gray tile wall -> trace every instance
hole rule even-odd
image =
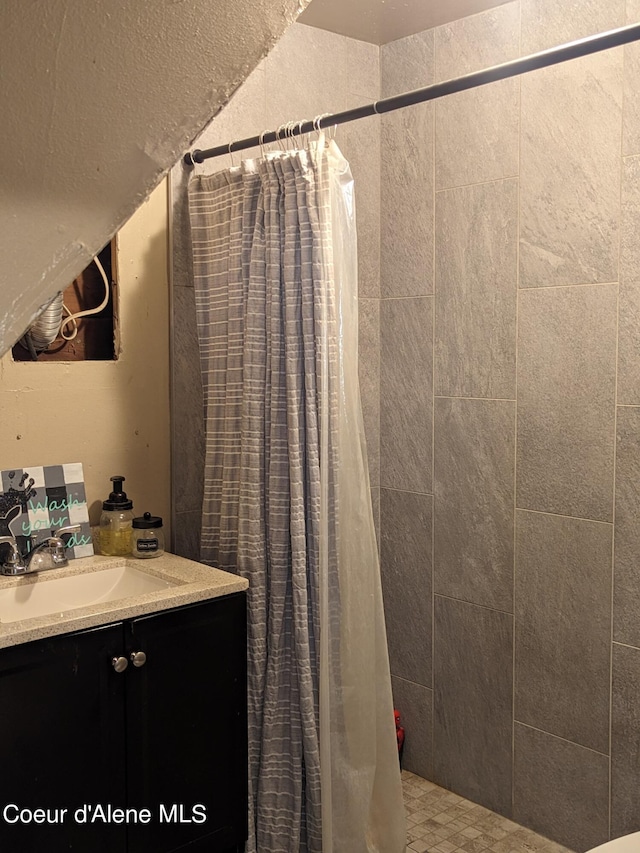
[[[509,614],[436,595],[434,612],[434,690],[433,739],[434,780],[439,784],[506,816],[511,816],[513,688],[511,663],[513,658],[513,618]]]
[[[640,185],[640,45],[632,46],[339,129],[337,137],[355,172],[360,254],[360,366],[374,511],[379,519],[384,593],[394,696],[407,730],[404,765],[579,851],[640,828],[640,686],[640,535]],[[202,148],[325,111],[336,111],[640,19],[640,0],[515,0],[501,7],[377,48],[296,24],[198,141]],[[200,404],[193,336],[183,169],[174,170],[174,524],[178,552],[197,557],[201,466]],[[228,165],[224,158],[205,167],[212,171]]]
[[[574,850],[583,851],[599,845],[609,832],[608,798],[609,782],[609,769],[607,756],[516,722],[514,729],[514,770],[513,819]]]
[[[514,402],[506,401],[437,397],[435,401],[435,476],[434,485],[435,505],[434,550],[435,593],[511,613],[513,604],[514,454],[515,421]]]
[[[433,124],[395,113],[395,132],[383,133],[381,143],[381,256],[380,445],[382,572],[393,572],[395,591],[385,595],[395,701],[407,722],[405,765],[578,851],[640,828],[639,704],[640,658],[640,290],[640,46],[633,45],[434,102]],[[388,94],[465,73],[640,19],[640,0],[516,0],[494,9],[381,48],[382,92]],[[410,295],[433,303],[433,331],[417,322]],[[397,255],[401,233],[425,237],[410,257]],[[433,528],[413,505],[433,496]],[[419,615],[425,625],[412,644],[405,633]],[[408,580],[404,596],[396,587],[402,576]],[[415,159],[401,167],[397,153]]]

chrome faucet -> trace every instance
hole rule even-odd
[[[66,545],[61,536],[81,530],[80,525],[71,525],[57,530],[51,530],[51,535],[37,545],[26,555],[22,555],[16,540],[14,536],[0,536],[0,544],[5,543],[9,546],[8,551],[0,566],[0,574],[16,576],[63,567],[69,564],[66,554]]]

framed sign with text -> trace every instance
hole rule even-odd
[[[68,559],[89,556],[94,553],[88,514],[82,464],[77,462],[66,464],[0,471],[0,536],[13,535],[17,541],[22,553],[26,554],[36,544],[62,528],[72,525],[80,525],[80,530],[65,536]]]

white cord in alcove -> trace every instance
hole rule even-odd
[[[69,316],[63,320],[60,326],[59,333],[62,338],[67,341],[73,340],[76,336],[78,331],[77,319],[99,313],[105,308],[109,301],[110,291],[109,282],[103,267],[97,255],[93,259],[100,272],[105,288],[105,295],[101,304],[97,307],[72,314],[65,304],[62,306]],[[73,328],[71,334],[65,334],[64,329],[68,324],[73,324]]]

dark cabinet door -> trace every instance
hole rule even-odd
[[[154,819],[147,825],[128,825],[129,853],[166,853],[186,847],[189,853],[235,849],[247,836],[246,637],[246,599],[241,593],[126,622],[128,656],[142,652],[147,658],[139,668],[130,664],[125,678],[127,691],[127,794],[130,807],[150,809]]]
[[[29,643],[0,651],[0,771],[2,779],[0,802],[0,850],[4,853],[76,851],[106,853],[125,849],[126,827],[112,822],[83,822],[83,813],[75,813],[84,806],[125,807],[125,754],[124,679],[111,666],[112,657],[121,653],[123,646],[123,627],[119,624]],[[88,819],[93,812],[85,810]]]

